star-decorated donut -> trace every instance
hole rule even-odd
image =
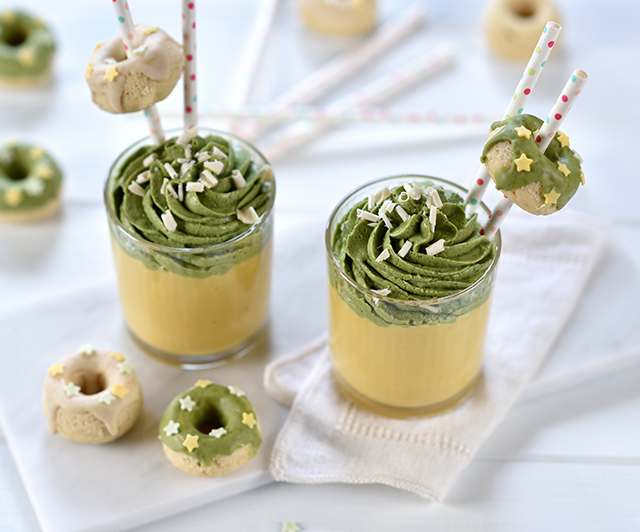
[[[208,380],[198,380],[194,386],[174,398],[162,416],[159,426],[159,434],[166,457],[178,468],[192,475],[210,477],[223,475],[236,470],[254,457],[259,449],[262,440],[260,428],[254,409],[242,390],[234,386],[223,387]]]
[[[498,189],[508,198],[524,210],[536,215],[546,215],[551,214],[563,208],[576,192],[580,184],[584,184],[584,174],[581,168],[581,158],[570,148],[569,137],[559,130],[543,154],[539,149],[536,138],[543,121],[533,115],[518,115],[506,120],[492,124],[492,131],[486,144],[481,158]]]

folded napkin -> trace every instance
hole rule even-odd
[[[454,409],[444,413],[408,419],[391,419],[378,416],[360,408],[339,394],[331,374],[330,352],[326,335],[300,352],[276,360],[266,367],[264,385],[271,396],[292,409],[273,447],[270,470],[276,480],[300,483],[381,483],[407,490],[436,501],[442,500],[457,476],[470,461],[534,375],[557,338],[575,307],[602,248],[606,227],[599,220],[578,213],[562,212],[542,219],[513,213],[503,229],[503,250],[499,265],[484,355],[482,377],[472,394]]]

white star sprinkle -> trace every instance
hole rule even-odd
[[[67,396],[70,397],[74,396],[79,394],[81,388],[73,383],[74,382],[70,382],[64,386],[64,390]]]
[[[219,427],[221,428],[213,429],[211,430],[208,435],[216,438],[220,438],[223,435],[227,433],[227,430],[223,427]]]
[[[193,401],[189,395],[188,395],[184,398],[180,398],[178,399],[180,403],[181,407],[181,410],[185,410],[189,412],[191,412],[196,403]]]
[[[133,367],[130,363],[126,362],[122,362],[117,364],[118,371],[122,374],[131,374],[133,370]]]
[[[110,405],[111,403],[115,398],[115,397],[109,390],[105,390],[98,395],[98,402]]]
[[[178,423],[172,420],[170,420],[168,424],[162,429],[165,433],[167,437],[173,435],[177,434],[180,426],[180,423]]]
[[[231,384],[228,388],[231,394],[235,395],[239,397],[245,396],[245,393],[239,388],[232,385]]]
[[[82,344],[79,349],[81,354],[88,356],[94,355],[95,351],[94,347],[90,344]]]

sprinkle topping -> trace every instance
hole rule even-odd
[[[86,80],[89,80],[93,71],[93,66],[89,63],[86,68],[85,72],[85,76]]]
[[[226,159],[229,157],[217,147],[214,146],[213,150],[212,151],[212,156],[221,159]]]
[[[136,182],[140,184],[143,184],[149,181],[151,177],[151,174],[149,170],[146,170],[138,175],[136,178]]]
[[[145,189],[139,185],[136,181],[132,181],[127,187],[129,191],[138,196],[143,197],[144,197],[145,193]]]
[[[530,139],[531,135],[531,131],[523,125],[518,127],[514,128],[519,137]]]
[[[518,172],[524,172],[522,171],[529,172],[530,170],[531,164],[533,160],[528,158],[523,152],[519,158],[514,160]]]
[[[244,391],[237,387],[232,385],[228,386],[228,388],[231,394],[232,394],[239,397],[245,396],[245,395]]]
[[[557,165],[559,171],[566,177],[568,177],[571,172],[570,171],[568,167],[563,163],[558,162]]]
[[[104,79],[109,82],[112,82],[118,77],[119,73],[117,70],[117,66],[112,66],[111,68],[107,69],[104,75]]]
[[[359,209],[357,209],[357,217],[373,222],[378,222],[380,219],[380,217],[370,212]]]
[[[412,244],[410,241],[406,241],[400,250],[399,249],[398,255],[403,258],[405,257],[407,253],[411,250],[412,246]]]
[[[236,169],[235,168],[232,172],[232,179],[237,189],[241,189],[245,187],[246,185],[246,181],[240,171]]]
[[[79,347],[79,352],[83,355],[90,356],[95,354],[95,348],[90,344],[84,344]]]
[[[562,195],[553,189],[548,193],[544,194],[545,202],[545,204],[556,204],[558,199],[558,198]]]
[[[385,260],[389,258],[390,254],[390,253],[388,249],[384,249],[378,256],[375,260],[376,262],[380,262]]]
[[[383,221],[385,225],[388,229],[393,229],[393,226],[391,222],[386,213],[382,212],[381,211],[380,217]]]
[[[166,228],[170,232],[175,232],[177,228],[177,223],[170,210],[168,210],[163,214],[161,215],[161,219]]]
[[[191,412],[196,403],[192,399],[189,394],[186,397],[178,399],[181,409],[186,411]]]
[[[398,196],[398,200],[403,203],[408,201],[409,200],[409,196],[407,192],[405,191]]]
[[[200,174],[200,178],[204,185],[205,186],[209,189],[215,187],[218,183],[218,181],[208,169],[206,169]]]
[[[282,525],[281,532],[299,532],[300,529],[299,529],[298,525],[294,522],[282,522]]]
[[[75,385],[73,382],[69,382],[63,387],[64,391],[68,397],[70,397],[78,395],[81,389],[80,386]]]
[[[242,423],[246,425],[251,429],[257,424],[257,422],[253,414],[254,413],[246,413],[246,412],[241,415],[243,416]]]
[[[430,208],[429,216],[430,228],[433,233],[435,230],[437,219],[437,213],[438,211],[436,206],[432,204]]]
[[[167,437],[177,434],[180,426],[180,423],[170,420],[166,426],[162,429],[165,433]]]
[[[223,427],[219,427],[221,428],[213,429],[207,434],[212,437],[219,438],[225,434],[227,434],[227,430]]]
[[[204,184],[201,182],[190,182],[186,184],[186,188],[187,192],[203,192],[204,190]]]
[[[117,367],[120,374],[131,374],[133,371],[133,367],[130,363],[126,362],[122,362],[117,364]]]
[[[109,357],[114,359],[118,361],[119,362],[123,362],[126,360],[124,356],[120,353],[115,352],[111,352],[109,355]]]
[[[216,175],[219,175],[224,167],[223,163],[219,161],[208,161],[204,163],[204,167],[212,172]]]
[[[204,379],[199,379],[201,380],[197,380],[194,386],[195,387],[204,388],[212,384],[212,381]]]
[[[164,165],[165,170],[167,171],[171,179],[175,179],[179,176],[175,170],[169,162],[165,162]]]
[[[188,434],[185,439],[183,443],[183,446],[187,448],[189,452],[192,452],[194,449],[199,447],[199,445],[198,441],[199,437],[198,435],[194,435]]]
[[[439,194],[438,194],[437,190],[433,189],[429,192],[429,198],[431,205],[435,206],[437,208],[441,208],[443,205],[442,201]]]
[[[158,31],[159,28],[157,27],[148,27],[142,32],[147,36],[152,34]]]
[[[381,296],[387,296],[391,293],[390,289],[386,288],[378,290],[374,289],[371,290],[371,291]]]
[[[121,399],[126,396],[129,392],[125,384],[121,383],[117,383],[112,385],[112,387],[111,392],[117,397]]]
[[[99,403],[110,405],[113,400],[115,400],[115,396],[108,390],[103,390],[105,391],[100,392],[97,397]]]
[[[145,158],[143,160],[143,166],[145,167],[149,167],[153,161],[157,159],[159,157],[158,156],[155,152],[150,154]]]
[[[557,135],[557,139],[561,146],[564,147],[568,147],[570,146],[569,137],[563,132],[559,130],[558,129]]]
[[[259,222],[259,217],[254,208],[252,206],[248,208],[243,210],[238,209],[236,213],[239,220],[246,224],[253,224]]]
[[[585,183],[585,175],[583,170],[581,168],[581,172],[580,176],[581,180],[581,183],[584,187]]]
[[[63,373],[65,368],[64,364],[57,363],[53,363],[48,369],[49,374],[53,377],[54,377]]]
[[[445,239],[439,239],[439,240],[433,243],[426,248],[426,253],[431,256],[435,255],[443,251],[445,248],[444,243],[445,245]]]
[[[191,125],[185,130],[181,133],[176,142],[178,144],[184,145],[190,142],[197,135],[198,131],[197,126]]]
[[[396,213],[400,216],[403,221],[405,221],[409,219],[409,215],[408,214],[402,206],[398,205],[397,205],[395,209]]]
[[[148,45],[144,44],[143,44],[132,50],[132,54],[135,55],[140,55],[144,53],[148,47]]]
[[[23,197],[22,191],[15,187],[13,187],[6,190],[4,195],[5,201],[8,205],[12,206],[16,206],[22,201]]]
[[[41,164],[37,166],[34,172],[36,176],[42,179],[48,179],[52,178],[54,173],[53,169],[50,165],[46,164]]]

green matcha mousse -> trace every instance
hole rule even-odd
[[[466,217],[462,198],[457,194],[427,181],[416,184],[408,182],[390,189],[383,187],[376,193],[354,205],[336,226],[332,242],[332,250],[335,259],[346,276],[368,291],[357,290],[354,286],[344,285],[340,290],[341,296],[358,315],[382,326],[395,325],[410,326],[451,322],[485,302],[490,297],[490,287],[484,291],[470,291],[467,297],[453,298],[444,303],[440,300],[464,291],[476,283],[487,271],[494,262],[497,247],[483,236],[476,214]],[[334,287],[342,286],[330,267],[331,281]],[[416,305],[395,305],[390,299],[403,300],[409,303],[415,301]]]
[[[257,254],[263,247],[262,236],[255,230],[252,237],[241,243],[239,237],[261,222],[273,205],[275,190],[272,168],[255,160],[247,148],[225,137],[213,134],[202,137],[192,132],[172,138],[159,146],[143,146],[136,149],[122,163],[118,162],[112,168],[105,192],[107,205],[128,234],[161,247],[149,246],[146,251],[126,245],[126,238],[119,242],[125,251],[143,261],[149,269],[163,268],[182,275],[201,277],[223,273],[239,262]],[[237,241],[234,253],[224,253],[224,260],[220,260],[209,246]],[[171,257],[170,248],[192,249],[203,253],[181,254],[179,261]]]

